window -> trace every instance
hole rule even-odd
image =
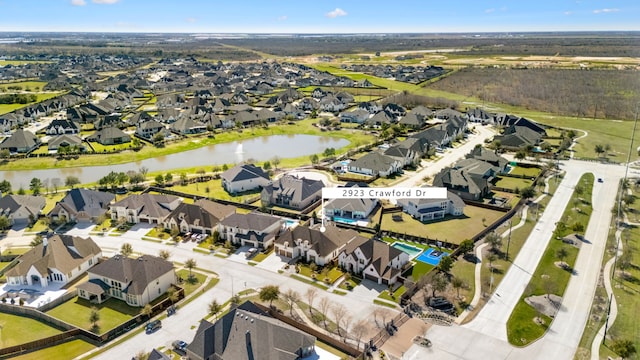
[[[93,263],[93,259],[89,259],[88,264],[91,266]]]

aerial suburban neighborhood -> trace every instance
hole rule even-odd
[[[640,70],[636,32],[562,33],[562,39],[546,33],[493,34],[281,35],[94,32],[0,32],[0,358],[35,359],[323,359],[636,359],[640,336],[637,322],[639,265],[638,202],[640,148],[635,136],[640,90],[630,81]],[[73,1],[70,10],[127,6],[124,1]],[[348,13],[339,8],[324,15],[327,20],[343,17]]]

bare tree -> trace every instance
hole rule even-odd
[[[160,250],[158,256],[164,260],[168,260],[171,255],[171,253],[167,250]]]
[[[320,311],[323,317],[323,324],[325,329],[327,329],[327,318],[329,310],[331,306],[331,303],[329,299],[325,297],[321,298],[321,299],[319,303]]]
[[[359,351],[359,346],[362,339],[369,331],[370,329],[368,322],[365,320],[359,320],[361,321],[356,322],[351,330],[351,332],[357,341],[357,348]]]
[[[292,289],[288,289],[284,294],[285,299],[289,305],[290,311],[290,315],[292,316],[293,315],[292,310],[294,305],[300,298],[300,296],[298,292]]]
[[[305,297],[306,297],[309,308],[309,312],[311,317],[313,317],[313,311],[312,313],[313,307],[313,303],[316,297],[318,292],[316,288],[311,287],[310,286],[305,293]]]
[[[378,322],[378,317],[381,317],[383,308],[377,307],[373,310],[373,315],[375,324],[377,328],[381,328],[380,324]]]
[[[342,336],[341,329],[341,325],[348,312],[345,306],[341,304],[337,304],[331,308],[332,313],[336,324],[337,330],[339,336]]]

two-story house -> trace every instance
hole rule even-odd
[[[269,215],[257,213],[252,213],[244,214],[236,213],[227,217],[221,221],[218,228],[221,239],[229,241],[234,244],[239,244],[243,246],[251,246],[257,248],[265,249],[271,246],[275,240],[276,236],[280,231],[284,223],[284,219]]]
[[[172,262],[150,255],[144,255],[138,258],[130,258],[120,255],[115,256],[95,266],[88,271],[88,281],[77,286],[77,295],[94,303],[100,304],[111,297],[124,301],[130,306],[141,307],[151,302],[166,292],[172,284],[176,284],[176,274]]]
[[[403,208],[403,211],[409,214],[414,218],[422,222],[443,219],[446,215],[459,216],[463,215],[465,203],[459,196],[447,190],[447,199],[429,199],[425,198],[413,199],[398,199],[397,204]]]
[[[306,226],[299,226],[285,230],[277,239],[275,245],[276,253],[282,256],[292,258],[296,258],[300,257],[308,262],[313,262],[320,266],[324,266],[337,258],[340,252],[348,243],[361,237],[356,231],[349,229],[342,229],[335,226],[327,226],[324,232],[320,230],[320,223],[310,227]]]
[[[272,205],[300,210],[302,210],[313,204],[321,199],[322,188],[324,187],[324,183],[320,180],[309,179],[304,177],[299,177],[291,175],[285,175],[276,180],[271,184],[264,187],[261,193],[261,198],[262,204],[268,206]]]
[[[111,218],[113,220],[125,219],[127,223],[140,223],[161,224],[166,217],[182,202],[181,198],[170,195],[147,194],[137,194],[131,195],[115,203],[110,206]]]
[[[229,193],[233,194],[265,187],[271,183],[269,176],[261,167],[251,164],[242,164],[229,169],[221,174],[222,187]]]
[[[194,204],[182,203],[167,216],[163,223],[165,229],[178,228],[182,233],[191,232],[196,233],[211,234],[218,229],[220,221],[235,213],[237,209],[233,206],[220,204],[206,199],[199,199]]]
[[[361,237],[349,243],[340,253],[338,257],[338,264],[345,270],[356,274],[360,274],[365,278],[376,282],[380,284],[392,285],[397,282],[399,276],[401,275],[403,267],[409,262],[409,256],[408,254],[381,241]]]

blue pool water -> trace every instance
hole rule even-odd
[[[285,227],[288,228],[294,227],[298,225],[299,223],[299,222],[295,220],[285,219]]]
[[[333,219],[333,221],[345,223],[350,224],[357,224],[358,220],[347,218],[338,217],[334,216]]]
[[[422,249],[409,245],[405,243],[398,242],[394,242],[391,246],[404,252],[408,254],[409,254],[410,258],[414,258],[422,252]]]
[[[435,266],[439,264],[441,258],[450,254],[430,248],[424,252],[417,257],[416,260]]]

